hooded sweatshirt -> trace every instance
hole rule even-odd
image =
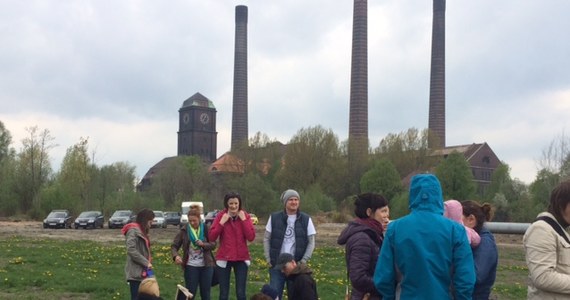
[[[125,237],[127,252],[127,258],[125,268],[126,281],[131,280],[142,281],[146,276],[146,268],[151,260],[150,243],[147,237],[143,233],[139,223],[129,223],[122,228],[121,232]]]
[[[473,229],[469,227],[465,226],[463,222],[463,210],[462,205],[459,201],[451,199],[453,200],[448,200],[444,202],[444,216],[461,224],[464,225],[465,230],[470,244],[472,248],[476,248],[481,242],[481,238],[477,232]]]
[[[462,300],[471,299],[475,280],[475,273],[472,253],[463,225],[443,217],[443,200],[441,186],[437,178],[430,174],[421,174],[413,177],[410,185],[409,204],[410,214],[397,220],[391,222],[384,239],[374,276],[374,284],[384,299],[395,299],[398,284],[400,299],[450,299]]]
[[[346,245],[346,262],[348,274],[352,288],[352,299],[362,299],[366,293],[370,293],[372,299],[379,299],[379,295],[373,284],[373,277],[376,264],[382,243],[381,237],[370,227],[359,222],[351,221],[345,229],[341,233],[337,241],[339,245]]]

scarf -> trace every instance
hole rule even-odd
[[[205,241],[204,236],[204,223],[200,221],[197,231],[192,228],[188,222],[187,227],[187,231],[189,238],[191,242],[191,246],[195,249],[199,249],[200,248],[195,241],[200,240]]]
[[[361,224],[373,230],[376,235],[378,243],[382,241],[383,239],[383,227],[381,223],[376,220],[372,218],[356,218],[355,221],[356,223]]]

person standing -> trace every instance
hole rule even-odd
[[[568,232],[570,224],[570,181],[564,181],[553,189],[550,196],[550,201],[546,212],[540,213],[537,218],[528,228],[523,238],[523,244],[525,249],[526,261],[529,271],[527,298],[532,300],[539,299],[543,300],[554,299],[570,299],[570,236]]]
[[[246,300],[246,286],[248,269],[251,259],[247,242],[252,242],[255,238],[255,229],[248,213],[242,207],[242,200],[240,195],[236,193],[227,193],[224,198],[224,210],[218,213],[212,224],[211,230],[208,235],[210,241],[214,242],[219,239],[220,245],[215,257],[216,261],[220,289],[219,300],[228,300],[229,294],[231,271],[233,267],[236,284],[235,284],[237,300]]]
[[[153,220],[155,216],[153,211],[149,209],[143,209],[137,213],[135,222],[127,224],[123,227],[121,231],[125,238],[127,254],[125,269],[126,279],[130,287],[131,300],[136,300],[138,296],[138,291],[142,280],[148,277],[151,277],[149,273],[152,268],[152,264],[149,235],[148,234]]]
[[[291,253],[283,253],[279,255],[275,269],[283,273],[288,282],[287,290],[288,294],[288,299],[293,300],[318,300],[318,297],[316,283],[312,276],[312,272],[306,264],[298,264]]]
[[[352,288],[351,299],[356,300],[361,300],[367,293],[370,300],[381,299],[379,293],[375,288],[373,282],[373,277],[378,257],[384,236],[384,226],[388,224],[389,214],[388,201],[381,195],[370,193],[366,193],[356,196],[354,203],[356,219],[350,222],[346,228],[341,233],[337,241],[339,245],[345,245],[345,250],[347,270],[348,275]]]
[[[410,184],[409,201],[410,214],[406,216],[391,222],[386,232],[374,274],[374,284],[384,299],[390,300],[395,299],[399,294],[399,299],[416,299],[420,294],[422,299],[449,299],[462,300],[471,299],[475,278],[473,257],[464,227],[460,224],[443,216],[443,199],[441,186],[437,177],[431,174],[421,174],[413,177]]]
[[[281,200],[284,206],[283,210],[271,214],[267,223],[263,241],[264,245],[264,255],[267,262],[271,267],[269,268],[270,281],[269,285],[279,292],[279,299],[282,299],[283,290],[285,285],[286,279],[281,270],[274,268],[280,254],[285,253],[292,254],[295,260],[301,264],[306,264],[312,255],[315,245],[315,239],[316,231],[311,218],[308,214],[301,212],[300,207],[300,197],[298,192],[289,188],[281,194]]]
[[[209,228],[202,221],[199,209],[190,209],[187,214],[188,218],[188,223],[183,226],[175,237],[171,245],[171,251],[174,262],[182,267],[184,273],[185,287],[196,297],[198,286],[200,287],[200,295],[202,300],[209,300],[215,263],[213,256],[212,251],[216,246],[216,242],[209,242],[208,236]],[[183,257],[179,256],[179,249],[183,248]]]
[[[465,226],[474,229],[480,238],[479,246],[472,249],[476,275],[476,279],[472,300],[488,300],[491,293],[491,290],[496,278],[496,271],[498,264],[498,252],[495,240],[493,234],[484,226],[485,222],[490,221],[493,216],[492,206],[487,203],[482,205],[475,201],[468,200],[462,202],[463,216],[463,222]]]

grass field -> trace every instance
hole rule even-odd
[[[123,243],[116,242],[70,241],[61,241],[53,239],[32,239],[20,236],[13,236],[0,241],[0,299],[107,299],[129,299],[129,290],[124,278],[125,249]],[[329,246],[316,249],[310,264],[317,282],[320,299],[344,299],[346,276],[343,248]],[[500,247],[500,265],[493,295],[494,299],[522,299],[526,297],[526,281],[527,269],[524,262],[524,254],[521,247]],[[154,270],[161,289],[161,296],[165,299],[174,299],[176,283],[183,284],[181,268],[171,263],[169,244],[156,244],[152,245]],[[260,290],[263,284],[269,281],[267,267],[262,255],[262,246],[256,243],[250,246],[253,261],[249,271],[247,292],[249,296]],[[217,299],[219,289],[215,286],[212,290],[213,299]]]

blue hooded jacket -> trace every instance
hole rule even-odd
[[[440,181],[433,175],[427,174],[413,176],[410,187],[409,204],[410,214],[390,223],[387,230],[375,271],[373,280],[375,286],[385,300],[395,299],[397,290],[402,300],[409,299],[471,299],[475,281],[475,273],[472,253],[464,227],[458,223],[443,217],[443,199]]]

